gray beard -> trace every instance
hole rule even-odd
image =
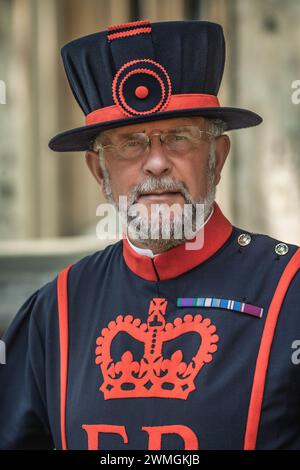
[[[142,248],[147,248],[156,253],[162,252],[179,245],[191,239],[207,219],[212,209],[216,195],[215,174],[215,156],[214,141],[210,146],[209,161],[207,172],[207,193],[204,197],[197,200],[193,200],[186,186],[180,181],[176,181],[169,177],[157,178],[153,177],[149,177],[146,181],[135,186],[128,197],[127,213],[122,213],[118,204],[113,197],[110,177],[106,167],[104,159],[100,156],[99,161],[103,174],[103,191],[106,198],[109,203],[113,204],[119,214],[128,235],[133,244],[137,241]],[[192,216],[189,223],[182,217],[182,211],[178,213],[173,213],[173,218],[167,220],[168,224],[163,223],[164,218],[155,216],[155,220],[152,220],[150,216],[146,218],[143,214],[139,215],[133,214],[136,202],[138,197],[141,193],[153,191],[155,190],[178,191],[184,196],[185,204],[190,205]],[[196,211],[196,204],[200,204],[204,206],[198,206],[198,211]],[[147,223],[149,217],[149,223]]]

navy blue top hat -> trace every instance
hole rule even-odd
[[[65,131],[52,138],[48,144],[51,149],[57,151],[82,151],[91,148],[94,139],[100,131],[126,125],[160,119],[184,116],[203,116],[209,118],[222,119],[226,124],[226,130],[243,128],[257,125],[262,121],[261,117],[249,110],[230,107],[221,107],[217,97],[223,73],[225,58],[225,42],[222,28],[219,24],[203,21],[177,21],[152,23],[147,20],[111,26],[106,31],[98,32],[69,42],[61,50],[63,62],[68,80],[74,96],[85,115],[85,126]]]

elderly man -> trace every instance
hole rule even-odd
[[[300,383],[297,349],[300,328],[299,311],[300,248],[233,226],[215,201],[215,194],[230,147],[229,137],[223,131],[258,125],[262,119],[250,110],[220,107],[217,95],[223,72],[225,52],[222,28],[217,24],[198,21],[151,23],[147,20],[109,27],[106,31],[75,40],[63,47],[62,55],[70,86],[86,117],[86,125],[55,136],[48,145],[55,151],[85,151],[87,165],[101,187],[107,200],[120,210],[120,197],[127,197],[128,204],[123,221],[125,230],[121,240],[67,267],[53,280],[34,293],[24,304],[4,336],[7,346],[7,366],[1,367],[0,408],[0,447],[6,449],[35,448],[128,450],[187,449],[300,449],[299,391]],[[167,223],[162,214],[153,212],[152,207],[175,207]],[[192,220],[182,219],[185,207],[191,207]],[[146,209],[133,219],[136,206]],[[198,219],[197,207],[203,208],[202,216]],[[177,236],[183,226],[188,229]]]
[[[102,187],[107,200],[119,210],[119,197],[127,194],[129,207],[126,222],[136,247],[149,248],[154,253],[160,253],[181,243],[198,227],[196,221],[196,204],[201,205],[205,221],[212,212],[216,189],[224,163],[229,151],[230,143],[228,136],[222,134],[223,127],[221,123],[216,124],[211,120],[200,117],[183,117],[126,126],[126,133],[122,127],[100,133],[95,140],[95,151],[86,152],[86,161],[92,173]],[[174,218],[166,218],[165,222],[169,222],[169,233],[165,233],[166,226],[162,218],[155,217],[155,212],[150,210],[152,204],[168,204],[173,208]],[[133,227],[129,224],[131,204],[144,204],[147,210],[145,215],[149,222],[143,231],[142,214]],[[182,217],[185,204],[190,204],[194,210],[190,228]],[[176,237],[176,226],[180,228],[183,223],[185,230],[181,237]],[[176,217],[176,205],[180,207]]]

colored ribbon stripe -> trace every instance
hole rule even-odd
[[[211,298],[207,297],[201,298],[202,297],[192,298],[187,298],[181,297],[177,299],[177,307],[203,307],[218,308],[236,311],[251,315],[256,317],[261,318],[263,313],[263,308],[250,304],[241,302],[234,300],[229,299]]]

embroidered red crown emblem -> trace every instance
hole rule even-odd
[[[187,399],[189,393],[195,390],[194,380],[204,365],[212,360],[212,355],[217,349],[218,335],[215,334],[216,328],[209,318],[204,318],[199,314],[187,314],[182,318],[177,316],[173,323],[166,323],[164,316],[166,311],[167,303],[166,299],[160,298],[153,298],[150,304],[147,323],[141,323],[141,320],[130,315],[118,315],[115,321],[111,321],[106,328],[102,329],[101,335],[97,338],[96,357],[96,364],[100,365],[103,377],[103,382],[99,390],[103,392],[105,399],[141,397],[154,397]],[[201,339],[199,347],[192,359],[189,363],[184,362],[182,350],[176,350],[169,359],[162,356],[162,348],[165,343],[189,332],[197,333]],[[126,332],[134,339],[144,344],[144,354],[140,362],[135,361],[131,351],[127,350],[123,354],[119,362],[114,363],[110,355],[112,341],[121,332]]]

